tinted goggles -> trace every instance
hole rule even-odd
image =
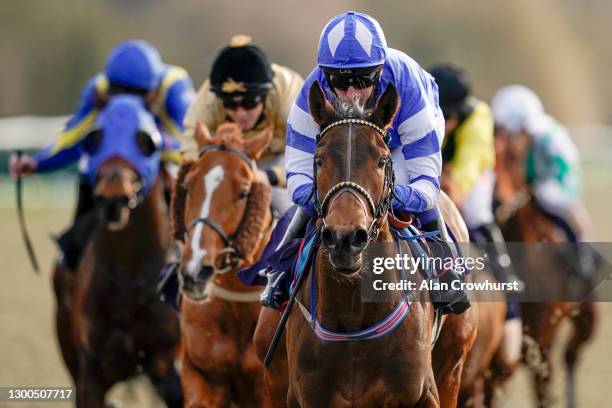
[[[326,72],[327,79],[333,88],[345,91],[351,86],[357,89],[364,89],[373,86],[378,82],[381,70],[380,67],[372,72],[366,73],[349,75],[345,74],[340,74],[333,72]]]
[[[254,96],[232,96],[227,98],[223,98],[222,101],[224,108],[230,110],[235,110],[241,107],[246,110],[250,110],[255,108],[259,103],[263,102],[264,95],[256,95]]]

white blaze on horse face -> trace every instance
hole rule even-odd
[[[224,171],[222,166],[219,165],[212,168],[204,177],[204,190],[205,198],[202,204],[199,216],[200,219],[209,217],[210,209],[213,193],[220,184],[224,176]],[[201,237],[204,224],[200,222],[195,226],[191,241],[191,245],[192,255],[190,260],[187,264],[187,270],[190,275],[195,276],[201,267],[201,261],[207,253],[207,251],[201,248],[200,245]]]

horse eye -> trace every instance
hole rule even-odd
[[[384,156],[380,158],[377,165],[379,169],[380,169],[384,168],[388,160],[388,157]]]
[[[150,157],[157,149],[157,148],[150,134],[146,132],[142,131],[138,131],[136,137],[136,141],[138,146],[141,151],[146,157]]]
[[[315,158],[315,162],[317,167],[321,167],[323,164],[323,160],[321,156],[316,156]]]
[[[250,190],[247,186],[242,189],[239,194],[238,200],[241,200],[247,198],[250,192]]]
[[[83,145],[84,150],[90,155],[95,154],[99,149],[101,145],[103,136],[101,130],[95,130],[87,135],[84,140]]]

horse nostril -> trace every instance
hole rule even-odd
[[[324,228],[321,234],[321,241],[326,248],[330,249],[335,248],[336,245],[335,234],[332,229],[325,227],[327,228]]]
[[[211,266],[207,265],[203,265],[200,269],[197,275],[197,281],[202,282],[204,282],[211,278],[214,272],[214,268]]]
[[[354,230],[352,234],[352,236],[350,242],[351,247],[359,249],[363,249],[367,243],[368,241],[368,234],[366,230],[362,228],[357,228],[359,229]]]

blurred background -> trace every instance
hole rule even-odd
[[[582,154],[585,201],[594,219],[593,241],[610,241],[612,224],[607,214],[612,197],[612,79],[612,52],[608,41],[612,38],[612,3],[608,0],[516,0],[342,1],[249,1],[77,0],[23,0],[0,3],[0,222],[2,226],[0,259],[6,268],[0,290],[0,327],[3,333],[0,342],[0,385],[62,385],[70,383],[58,356],[51,317],[53,310],[49,274],[55,251],[48,234],[59,232],[69,221],[74,201],[75,180],[73,170],[28,178],[25,184],[25,200],[28,211],[28,222],[44,271],[42,279],[31,272],[20,240],[14,207],[14,187],[7,175],[7,155],[16,148],[35,149],[50,143],[76,104],[84,82],[103,67],[107,54],[118,41],[138,37],[157,45],[165,62],[186,67],[197,89],[208,75],[213,58],[234,34],[248,34],[267,52],[272,60],[307,75],[316,63],[316,49],[321,29],[331,16],[350,8],[373,15],[383,26],[389,46],[403,50],[425,67],[435,62],[451,61],[466,67],[472,76],[475,94],[488,102],[498,87],[512,83],[522,83],[537,91],[549,112],[567,125]],[[602,325],[581,366],[579,398],[584,407],[609,406],[605,398],[606,385],[612,385],[612,370],[607,363],[612,355],[604,346],[612,337],[611,325]],[[524,376],[516,380],[509,406],[523,406],[530,391]]]

